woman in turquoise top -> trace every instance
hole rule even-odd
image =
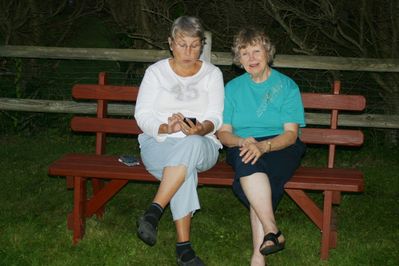
[[[269,39],[263,32],[253,28],[247,28],[240,31],[235,38],[233,46],[234,62],[245,69],[246,73],[230,81],[225,87],[225,101],[222,126],[218,133],[218,137],[227,148],[227,160],[233,167],[235,171],[233,190],[238,197],[250,211],[250,215],[254,248],[251,260],[251,265],[266,265],[264,256],[284,249],[285,239],[277,227],[274,216],[277,205],[284,193],[284,184],[290,179],[300,163],[301,158],[305,150],[305,146],[298,137],[299,133],[299,127],[304,127],[305,123],[303,106],[299,89],[293,80],[269,66],[273,58],[275,50]]]

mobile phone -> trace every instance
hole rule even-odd
[[[118,158],[118,161],[128,166],[131,166],[140,165],[140,163],[139,159],[133,156],[129,155],[123,155]]]
[[[192,117],[186,117],[185,116],[184,121],[188,126],[190,124],[186,121],[190,120],[191,120],[191,121],[195,126],[196,122],[196,118]]]

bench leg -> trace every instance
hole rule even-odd
[[[333,191],[325,191],[324,194],[323,218],[322,229],[321,252],[321,259],[325,260],[326,259],[328,258],[329,254],[330,245],[332,240],[332,211],[333,198],[334,194]]]
[[[284,189],[291,198],[312,221],[321,231],[322,228],[322,211],[319,207],[303,190],[293,189]]]
[[[104,186],[104,182],[102,180],[93,178],[92,180],[93,196],[94,197],[101,191]],[[97,218],[101,219],[102,218],[103,218],[105,212],[105,208],[103,207],[102,207],[98,209],[95,214],[96,214]]]
[[[93,194],[92,198],[95,198],[101,191],[104,187],[104,183],[102,180],[98,179],[92,179],[92,188]],[[73,189],[74,187],[74,177],[72,176],[66,176],[66,185],[67,189]],[[99,219],[103,218],[105,211],[105,206],[98,208],[95,213],[97,217]],[[67,225],[68,229],[72,230],[73,228],[73,214],[69,214],[67,218]]]
[[[83,237],[85,230],[85,212],[87,201],[86,183],[86,179],[81,177],[74,177],[74,205],[72,218],[73,236],[73,245],[77,244]]]
[[[107,182],[105,186],[94,195],[93,196],[87,203],[85,215],[86,217],[90,217],[94,214],[97,214],[99,209],[103,209],[105,208],[105,204],[119,191],[128,183],[128,180],[112,180],[108,182]]]
[[[298,205],[304,212],[314,223],[320,230],[322,235],[321,240],[321,244],[320,255],[323,260],[327,259],[329,255],[329,249],[336,247],[337,239],[337,235],[335,217],[333,211],[334,191],[324,191],[324,202],[323,209],[320,209],[316,204],[303,190],[291,189],[284,189],[287,193]]]
[[[337,244],[337,215],[333,206],[332,211],[331,228],[330,241],[329,245],[330,249],[335,248],[336,248]],[[333,200],[333,205],[334,203],[334,198]]]

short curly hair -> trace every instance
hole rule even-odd
[[[268,64],[272,63],[275,53],[275,46],[271,43],[270,39],[263,31],[258,29],[254,27],[247,27],[240,30],[237,35],[235,35],[233,44],[232,48],[233,58],[233,63],[239,66],[241,65],[240,60],[240,50],[247,47],[248,45],[252,45],[261,44],[264,48],[267,54],[268,60]]]

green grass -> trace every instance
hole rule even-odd
[[[157,188],[157,184],[129,183],[107,206],[104,220],[88,218],[85,237],[77,246],[71,246],[72,232],[66,228],[66,214],[72,210],[72,191],[66,190],[64,178],[47,176],[47,166],[66,152],[91,152],[93,145],[93,137],[52,133],[48,131],[38,136],[0,136],[0,165],[2,182],[0,188],[0,265],[175,265],[174,249],[175,235],[170,210],[166,211],[160,224],[158,243],[153,247],[146,246],[135,235],[135,221],[151,200]],[[339,231],[337,248],[330,251],[330,259],[324,262],[319,260],[320,234],[317,229],[290,199],[285,195],[275,216],[287,239],[287,246],[284,251],[268,257],[269,265],[397,265],[399,261],[398,247],[399,241],[399,152],[394,149],[365,146],[360,149],[339,151],[337,164],[343,166],[356,166],[365,173],[366,185],[365,192],[361,194],[345,194],[338,210]],[[196,251],[208,265],[248,265],[251,252],[251,235],[247,212],[234,197],[229,188],[200,187],[199,191],[202,208],[195,216],[192,222],[192,241]],[[111,138],[109,152],[114,154],[137,153],[138,147],[133,139]],[[324,158],[321,151],[310,148],[303,164],[318,164]],[[317,201],[321,200],[321,193],[312,193]]]

